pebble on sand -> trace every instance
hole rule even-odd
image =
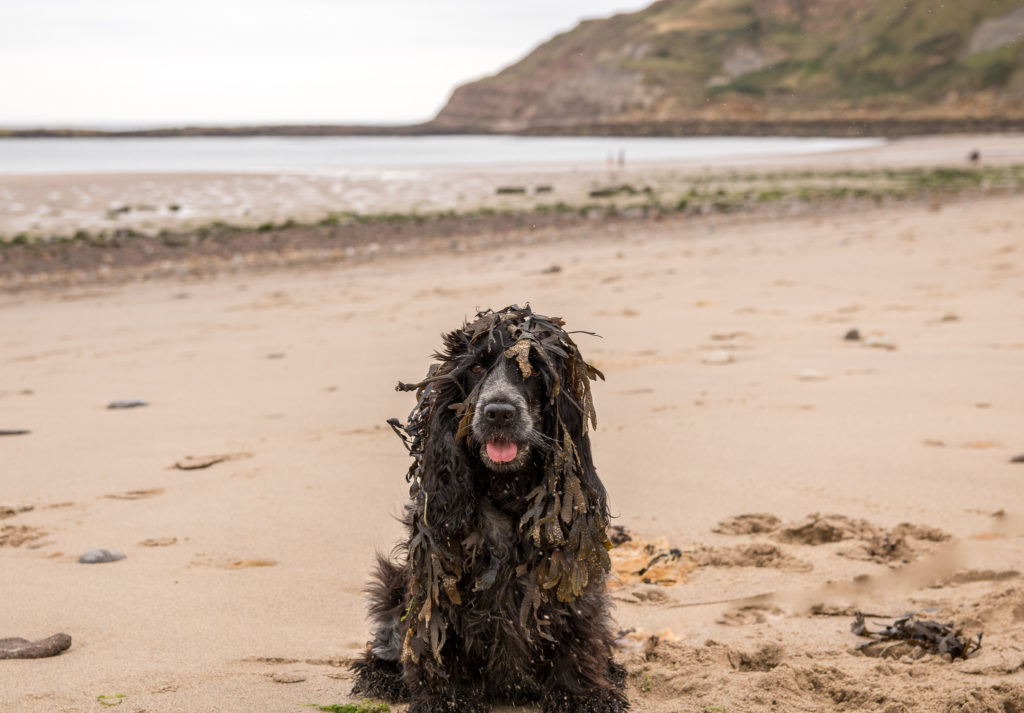
[[[173,467],[182,470],[193,470],[206,468],[225,461],[244,459],[253,457],[251,453],[243,452],[234,453],[220,454],[205,456],[186,456],[175,463]]]
[[[144,407],[149,405],[146,401],[139,399],[132,399],[128,400],[116,400],[111,402],[107,405],[107,409],[128,409]]]
[[[821,371],[816,369],[804,369],[799,373],[798,378],[804,381],[819,381],[824,380],[828,377]]]
[[[100,549],[94,549],[85,553],[79,557],[78,561],[85,564],[104,563],[118,561],[126,558],[126,555],[116,550]]]
[[[856,341],[861,339],[860,333],[858,329],[854,328],[849,330],[844,336],[844,340],[852,341]]]
[[[1024,454],[1020,454],[1010,459],[1010,463],[1019,463],[1024,464]]]
[[[274,682],[287,684],[304,682],[307,678],[301,674],[287,673],[273,673],[270,677]]]
[[[44,658],[57,655],[70,648],[72,641],[71,637],[65,633],[59,633],[47,638],[37,641],[30,641],[21,637],[0,638],[0,659],[25,659]]]
[[[30,430],[20,429],[0,429],[0,436],[9,436],[26,435],[30,433]]]
[[[732,353],[722,350],[716,350],[714,351],[709,351],[701,356],[701,362],[705,364],[714,365],[723,365],[732,363],[734,360]]]

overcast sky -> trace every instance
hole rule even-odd
[[[542,41],[573,26],[581,19],[640,9],[650,3],[613,0],[221,0],[0,0],[0,125],[171,125],[187,123],[408,122],[429,119],[444,103],[454,85],[492,73],[519,58]]]

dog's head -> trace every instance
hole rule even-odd
[[[510,474],[542,460],[556,440],[559,428],[573,424],[581,439],[586,432],[586,411],[591,410],[588,381],[600,373],[584,362],[560,319],[534,314],[529,307],[512,306],[502,310],[481,312],[476,319],[444,337],[446,350],[436,355],[441,361],[440,374],[448,370],[450,378],[446,388],[438,388],[437,405],[457,415],[456,441],[463,445],[469,457],[476,459],[491,472]]]
[[[496,338],[493,344],[470,350],[469,364],[462,377],[468,394],[474,394],[468,410],[472,413],[467,441],[468,446],[476,450],[482,464],[493,472],[508,473],[520,470],[529,463],[535,450],[545,445],[543,429],[543,409],[547,401],[539,364],[528,361],[524,370],[514,358],[505,357],[507,339]]]
[[[405,437],[416,460],[409,476],[483,468],[490,473],[512,476],[531,468],[534,473],[553,468],[556,456],[560,462],[570,459],[592,470],[587,430],[594,417],[589,382],[602,376],[598,370],[586,363],[560,318],[536,314],[528,307],[511,306],[501,310],[479,312],[474,320],[445,335],[443,349],[434,355],[437,360],[422,383],[398,385],[402,390],[418,390],[419,399],[406,427],[393,423]]]

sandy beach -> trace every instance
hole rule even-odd
[[[602,337],[579,336],[580,350],[608,376],[594,388],[599,426],[593,437],[596,461],[619,524],[637,537],[682,550],[686,575],[670,587],[624,578],[610,583],[634,711],[783,711],[987,712],[1024,710],[1024,464],[1010,461],[1024,453],[1024,195],[778,216],[748,215],[603,223],[502,240],[297,267],[78,286],[0,294],[0,428],[30,433],[0,437],[0,637],[44,638],[61,631],[72,636],[71,648],[55,658],[0,661],[0,712],[120,710],[135,713],[242,711],[301,713],[305,704],[350,703],[347,665],[369,638],[361,591],[376,550],[387,551],[397,541],[408,456],[384,420],[409,413],[413,400],[392,387],[422,377],[441,335],[481,308],[525,303]],[[850,627],[856,610],[893,617],[915,609],[983,638],[977,655],[958,662],[901,648],[862,650]],[[893,151],[895,165],[958,161],[979,140],[993,161],[1020,162],[1021,137],[943,138]],[[0,191],[49,191],[62,180],[3,178]],[[84,566],[77,557],[95,547],[125,552],[123,561]],[[176,469],[186,457],[231,456],[204,468]],[[144,399],[145,408],[107,410],[117,399]],[[842,161],[885,164],[880,154]]]

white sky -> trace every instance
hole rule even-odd
[[[523,56],[543,40],[574,26],[579,19],[637,10],[650,3],[625,0],[213,0],[0,0],[0,126],[49,125],[175,125],[187,123],[336,123],[411,122],[431,118],[457,84],[492,73]]]

